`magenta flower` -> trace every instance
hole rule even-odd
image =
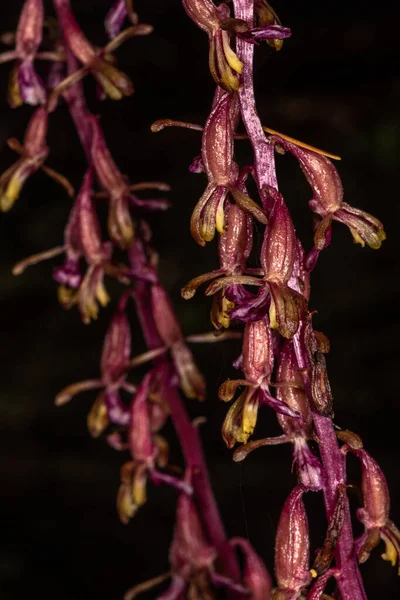
[[[276,379],[276,399],[296,413],[301,418],[296,418],[277,412],[277,419],[283,431],[283,435],[276,437],[256,440],[243,445],[236,450],[233,457],[236,462],[243,460],[250,452],[261,447],[291,442],[293,446],[293,462],[296,466],[299,480],[305,489],[314,491],[322,489],[324,484],[324,476],[320,461],[313,453],[309,447],[308,440],[312,439],[312,416],[302,378],[299,372],[292,341],[287,340],[284,345],[279,355]]]
[[[64,187],[69,195],[73,196],[74,190],[67,180],[61,175],[52,169],[44,165],[44,163],[49,153],[49,149],[46,144],[48,121],[48,115],[47,110],[43,107],[39,107],[35,111],[27,127],[24,137],[24,141],[22,146],[15,138],[8,139],[8,145],[21,156],[16,163],[6,170],[0,177],[0,210],[4,212],[10,210],[19,196],[26,181],[32,174],[41,169],[48,175]]]
[[[240,314],[241,320],[249,320],[245,317],[251,312],[259,318],[264,317],[269,311],[270,326],[278,331],[284,338],[292,338],[298,329],[300,318],[304,310],[304,297],[289,286],[291,280],[297,253],[297,246],[295,232],[288,210],[280,193],[271,188],[264,191],[274,199],[273,208],[265,231],[260,260],[262,268],[263,279],[246,276],[236,276],[215,281],[207,288],[206,294],[211,295],[227,285],[253,285],[263,288],[258,295],[249,299],[245,297],[240,301],[238,310],[232,311],[232,317],[237,318]]]
[[[242,385],[246,388],[235,401],[227,413],[222,430],[224,440],[228,447],[232,448],[236,442],[245,444],[254,430],[257,420],[258,408],[265,403],[277,412],[295,418],[300,418],[299,413],[280,400],[273,397],[269,391],[270,377],[273,371],[274,361],[272,345],[271,331],[265,319],[252,323],[247,323],[244,329],[242,366],[246,379],[228,380],[220,387],[219,394],[220,399],[227,401],[232,400],[238,387]]]
[[[331,226],[332,220],[338,221],[348,226],[355,242],[359,243],[363,246],[367,245],[374,249],[378,249],[386,238],[382,223],[377,219],[364,211],[354,208],[343,201],[343,187],[339,176],[335,167],[329,159],[321,154],[305,149],[277,136],[272,136],[270,139],[291,153],[297,158],[304,173],[313,191],[313,199],[308,203],[317,216],[319,221],[314,236],[315,250],[309,260],[310,267],[314,266],[318,253],[330,243],[331,235]]]
[[[120,309],[115,314],[108,328],[104,341],[101,359],[101,379],[88,380],[70,385],[61,391],[56,398],[56,404],[60,406],[68,402],[78,393],[94,389],[103,389],[101,397],[105,407],[108,421],[116,425],[125,426],[130,423],[130,415],[129,408],[121,401],[120,390],[125,390],[131,393],[135,388],[126,381],[131,351],[131,340],[130,327],[124,310]]]
[[[247,23],[241,19],[230,18],[230,10],[226,3],[220,3],[218,7],[210,0],[183,0],[183,5],[188,15],[209,37],[209,68],[214,81],[222,88],[231,93],[237,91],[241,84],[239,76],[242,72],[243,64],[232,49],[231,44],[231,37],[237,35],[252,43],[257,43],[261,40],[269,40],[275,48],[279,49],[279,42],[291,35],[290,29],[282,27],[277,23],[260,23],[259,27],[251,29]]]
[[[25,0],[21,13],[16,33],[16,43],[15,50],[0,54],[0,63],[6,62],[12,60],[17,60],[10,76],[9,87],[9,102],[12,108],[18,107],[25,103],[32,105],[44,104],[47,98],[46,89],[33,64],[38,52],[39,47],[42,41],[42,34],[44,15],[42,0]]]
[[[91,319],[96,319],[98,315],[98,303],[102,306],[106,306],[110,300],[104,285],[104,277],[106,272],[123,281],[129,273],[129,269],[116,268],[111,265],[112,248],[109,242],[102,242],[100,228],[92,200],[92,172],[90,168],[85,176],[83,183],[70,214],[64,235],[65,244],[47,251],[32,256],[22,261],[15,266],[13,272],[17,275],[21,274],[27,267],[56,256],[65,252],[66,260],[62,266],[55,269],[53,276],[56,281],[61,284],[59,290],[59,299],[62,305],[67,309],[77,303],[84,323],[89,323]],[[87,269],[85,275],[81,276],[80,265],[81,257],[87,262]]]
[[[137,190],[155,189],[165,191],[170,189],[168,185],[161,182],[152,182],[130,185],[127,180],[121,173],[112,158],[99,125],[98,119],[91,116],[90,120],[92,131],[91,156],[93,166],[101,186],[109,200],[108,229],[110,238],[123,249],[132,244],[134,233],[134,223],[131,215],[130,208],[149,210],[166,210],[170,205],[165,199],[156,199],[140,200],[133,192]]]
[[[83,65],[82,69],[72,74],[59,85],[53,93],[52,107],[56,98],[70,86],[77,82],[89,72],[93,75],[103,92],[113,100],[119,100],[132,94],[134,90],[130,79],[110,62],[109,54],[114,50],[128,37],[134,35],[146,35],[152,31],[152,27],[145,25],[137,25],[122,33],[114,39],[102,50],[97,50],[87,39],[77,23],[70,6],[69,0],[53,0],[62,29],[65,45]]]
[[[244,273],[246,268],[246,263],[251,251],[253,235],[253,227],[250,215],[236,204],[227,201],[225,205],[225,219],[226,227],[224,233],[219,236],[219,250],[220,268],[211,272],[198,276],[189,282],[181,291],[182,297],[186,299],[192,298],[199,286],[204,283],[222,276],[227,277],[235,277]],[[227,287],[214,294],[211,315],[211,319],[215,329],[228,328],[230,324],[230,311],[234,308],[235,304],[227,298],[227,294],[234,291],[238,293],[239,285],[233,288]]]
[[[146,374],[133,397],[129,412],[128,445],[133,460],[122,466],[121,473],[121,483],[117,497],[117,508],[121,521],[125,524],[133,517],[139,507],[145,503],[147,498],[147,481],[149,476],[155,484],[165,483],[188,495],[192,493],[192,487],[187,481],[179,479],[167,473],[161,472],[157,469],[166,467],[168,462],[168,443],[157,433],[158,429],[164,425],[164,419],[160,420],[158,416],[154,411],[151,399],[152,395],[157,395],[158,391],[157,387],[158,373],[156,368]]]
[[[215,230],[222,234],[225,229],[224,206],[229,192],[236,203],[251,214],[261,222],[266,224],[266,218],[262,209],[244,193],[238,184],[238,168],[233,159],[233,146],[234,136],[238,115],[238,100],[236,96],[217,89],[214,99],[213,109],[205,125],[202,140],[202,160],[208,180],[207,188],[194,209],[191,219],[191,231],[194,238],[201,246],[212,240],[215,234]]]
[[[356,542],[356,549],[359,561],[363,563],[367,561],[372,550],[379,544],[380,540],[385,541],[386,549],[381,558],[388,561],[394,566],[398,562],[400,574],[400,532],[394,523],[389,519],[390,505],[390,498],[386,479],[381,469],[374,459],[364,449],[356,450],[348,446],[344,450],[350,450],[360,459],[362,466],[362,491],[364,503],[363,508],[357,511],[357,515],[365,528],[365,533]]]

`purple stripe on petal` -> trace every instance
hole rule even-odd
[[[280,414],[282,414],[294,418],[301,418],[300,414],[292,409],[283,402],[272,397],[266,390],[260,389],[259,394],[259,400],[273,409]]]

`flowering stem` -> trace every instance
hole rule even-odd
[[[260,191],[264,185],[272,186],[277,189],[277,184],[274,160],[274,147],[267,143],[261,123],[256,110],[253,83],[253,64],[254,46],[237,37],[237,53],[240,60],[244,63],[242,85],[239,92],[243,120],[254,151],[256,178]],[[325,485],[323,491],[328,520],[333,513],[338,493],[338,486],[346,483],[344,458],[339,448],[332,421],[314,411],[313,416],[315,431],[320,443],[319,447],[325,474]],[[335,553],[337,566],[340,570],[337,580],[343,600],[367,600],[354,550],[354,543],[348,501],[346,497],[344,508],[344,520]],[[253,23],[254,0],[233,0],[235,11],[235,17],[245,20],[251,27]],[[299,371],[306,373],[308,366],[304,359],[304,351],[301,346],[298,332],[295,336],[294,340]],[[308,375],[305,375],[305,385],[307,393],[310,399]]]
[[[197,427],[190,420],[175,386],[171,382],[172,374],[171,369],[164,357],[160,357],[154,361],[162,361],[162,385],[171,413],[171,418],[181,445],[186,465],[191,472],[194,495],[209,538],[212,543],[217,549],[221,568],[223,573],[235,581],[239,580],[239,568],[233,551],[227,540],[224,528],[212,490]],[[157,332],[151,313],[150,284],[138,281],[135,290],[135,301],[140,322],[146,342],[150,349],[158,348],[163,344]],[[232,598],[239,600],[241,597],[238,593],[230,592]]]
[[[332,420],[313,411],[313,419],[316,436],[320,440],[319,448],[325,473],[325,485],[323,491],[328,521],[334,511],[335,503],[338,493],[339,485],[346,485],[345,459],[339,448]],[[357,561],[357,557],[354,551],[354,542],[351,523],[349,503],[346,495],[344,503],[344,519],[336,548],[335,557],[337,565],[340,570],[337,580],[343,600],[363,600],[367,599]],[[310,383],[307,373],[307,365],[304,359],[304,351],[301,345],[299,331],[294,338],[294,344],[298,366],[303,375],[305,387],[308,397],[312,397],[309,391]]]
[[[208,536],[210,541],[217,549],[220,566],[222,573],[234,581],[240,581],[240,570],[233,550],[228,542],[220,514],[211,486],[199,435],[197,427],[193,425],[188,416],[176,387],[172,382],[173,374],[169,364],[165,359],[165,355],[154,358],[154,364],[161,364],[162,387],[170,409],[172,421],[182,448],[186,466],[191,472],[195,499]],[[155,325],[151,309],[151,285],[137,279],[135,287],[134,297],[141,326],[148,349],[153,350],[163,346]],[[88,117],[89,113],[83,93],[81,80],[70,87],[65,94],[71,115],[75,123],[81,142],[86,154],[90,161],[91,132],[87,125],[89,121]],[[70,75],[77,69],[77,61],[69,51],[67,60],[68,66],[68,74]],[[241,600],[242,596],[237,592],[229,591],[229,597],[233,600]]]

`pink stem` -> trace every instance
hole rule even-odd
[[[253,83],[253,67],[254,45],[243,40],[238,37],[236,42],[238,58],[243,62],[242,85],[238,92],[239,96],[242,117],[248,136],[253,147],[255,162],[255,168],[257,183],[260,191],[266,184],[278,189],[277,177],[276,175],[274,149],[273,145],[268,143],[259,118],[256,108]],[[234,0],[235,17],[245,20],[252,28],[253,24],[253,16],[254,0]]]

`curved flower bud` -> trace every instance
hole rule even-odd
[[[275,550],[275,573],[279,588],[273,594],[274,600],[295,599],[300,597],[302,588],[308,585],[312,579],[309,569],[309,539],[308,522],[302,498],[304,491],[301,486],[297,486],[291,493],[286,501],[282,511],[277,530]]]
[[[312,209],[322,216],[333,213],[342,206],[343,199],[343,186],[339,175],[333,163],[325,156],[298,146],[285,139],[276,136],[272,136],[273,140],[296,157],[313,191]]]

